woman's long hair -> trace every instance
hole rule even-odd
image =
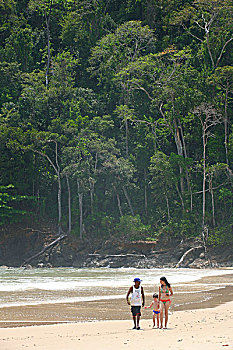
[[[165,283],[168,287],[169,289],[171,287],[170,283],[167,281],[166,276],[165,278],[164,276],[159,279],[164,282],[165,282]]]

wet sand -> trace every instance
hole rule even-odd
[[[77,303],[47,304],[27,306],[16,306],[0,308],[1,319],[0,324],[1,328],[6,328],[24,326],[62,323],[94,321],[115,320],[127,320],[131,319],[130,308],[126,303],[125,298],[96,301],[89,301]],[[233,301],[233,274],[228,275],[205,277],[195,282],[178,284],[173,286],[174,294],[170,311],[171,315],[177,311],[202,309],[207,308],[213,308],[226,302]],[[146,305],[150,304],[151,300],[151,296],[159,287],[145,286],[146,300]],[[143,310],[142,320],[151,319],[151,310]],[[121,294],[126,296],[127,289],[122,288]]]

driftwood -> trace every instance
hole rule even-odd
[[[48,245],[46,246],[38,253],[25,260],[21,266],[19,267],[23,267],[26,264],[30,262],[32,260],[38,257],[44,253],[44,252],[53,247],[61,241],[67,237],[67,235],[63,235],[61,236],[52,242]]]
[[[130,254],[111,254],[103,255],[96,253],[92,253],[94,254],[89,254],[87,255],[91,257],[108,258],[115,257],[119,258],[132,257],[141,257],[145,258],[147,256],[143,255],[133,254],[128,253]]]
[[[180,266],[183,262],[187,255],[191,253],[193,251],[197,249],[201,249],[202,248],[203,250],[203,246],[196,246],[198,247],[193,247],[187,250],[182,256],[178,262],[175,267],[177,268],[181,267]]]

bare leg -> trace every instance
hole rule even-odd
[[[163,315],[164,305],[162,301],[160,304],[161,305],[160,312],[160,327],[162,330],[163,326]]]
[[[165,307],[165,328],[167,328],[168,316],[168,311],[170,304],[170,302],[166,302]]]
[[[155,313],[153,313],[153,327],[155,327]]]
[[[140,329],[139,323],[140,319],[140,314],[138,314],[137,317],[137,329]]]
[[[159,314],[157,314],[157,328],[159,328]]]
[[[135,330],[136,328],[136,316],[133,316],[134,328]]]

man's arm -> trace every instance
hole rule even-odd
[[[127,295],[126,296],[126,300],[128,304],[129,306],[130,304],[130,303],[128,299],[128,298],[131,292],[132,294],[133,290],[133,287],[131,286],[128,291]]]
[[[143,308],[145,304],[145,298],[144,291],[143,287],[141,287],[142,299],[142,304]]]

